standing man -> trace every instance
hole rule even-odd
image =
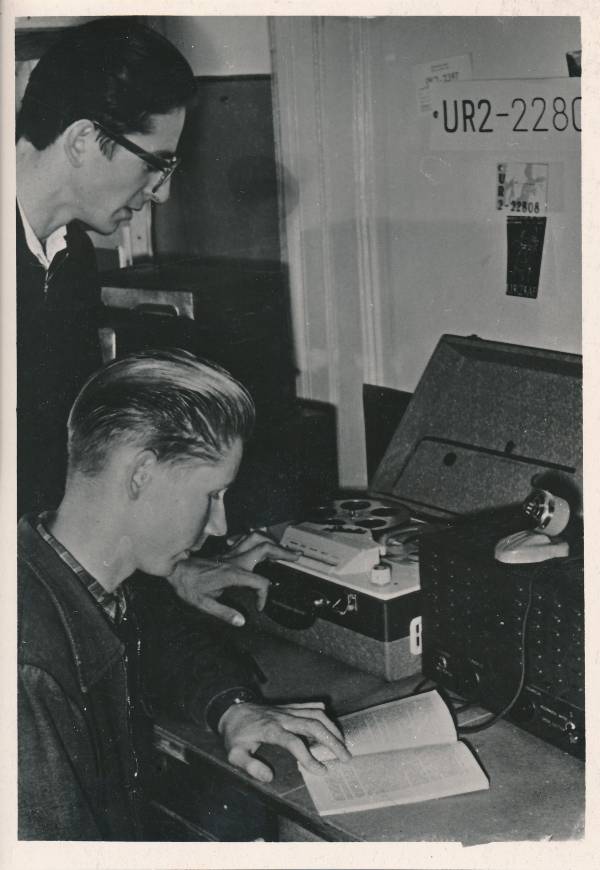
[[[195,91],[194,77],[186,61],[170,43],[158,34],[126,19],[99,19],[71,30],[43,56],[31,74],[17,121],[17,268],[19,396],[19,512],[59,503],[62,491],[66,458],[65,417],[82,383],[101,363],[98,334],[100,297],[93,247],[84,229],[111,234],[149,201],[163,203],[169,195],[169,178],[177,162],[175,153],[185,118],[185,110]]]
[[[268,782],[273,773],[253,754],[263,741],[285,747],[303,765],[317,774],[326,770],[309,751],[312,744],[328,746],[341,761],[350,758],[338,730],[318,704],[263,706],[246,664],[209,632],[203,621],[191,619],[162,577],[168,575],[211,535],[223,536],[227,529],[223,498],[235,477],[253,421],[253,405],[246,391],[222,369],[202,363],[186,352],[148,352],[113,362],[91,377],[75,401],[68,422],[68,471],[64,497],[57,511],[24,516],[19,525],[19,835],[21,839],[118,840],[144,839],[143,796],[137,761],[149,724],[148,714],[156,710],[187,716],[221,734],[230,762],[257,779]]]
[[[58,505],[62,496],[66,464],[66,421],[70,406],[87,377],[100,365],[99,325],[100,291],[93,247],[84,229],[109,235],[149,201],[160,204],[169,197],[170,178],[178,163],[176,152],[188,105],[195,95],[195,78],[185,58],[161,35],[129,18],[101,18],[71,29],[41,58],[31,75],[17,120],[16,167],[17,192],[18,514]],[[278,547],[256,536],[230,552],[224,565],[196,559],[176,568],[170,580],[183,599],[233,624],[243,624],[242,616],[215,600],[228,585],[247,585],[257,590],[259,607],[264,605],[268,581],[250,572],[264,557],[281,555]]]

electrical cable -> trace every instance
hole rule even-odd
[[[474,702],[467,702],[459,706],[454,708],[455,714],[461,713],[474,706]],[[452,701],[459,701],[459,698],[451,698]]]
[[[527,625],[533,599],[533,577],[529,579],[528,594],[528,599],[522,623],[521,636],[521,672],[518,686],[509,703],[500,711],[492,715],[483,722],[475,725],[466,725],[457,727],[459,735],[475,733],[486,729],[508,713],[513,707],[522,691],[525,682],[526,672],[526,635]]]
[[[419,694],[428,683],[433,683],[434,686],[436,682],[430,679],[431,678],[426,677],[419,682],[412,690],[412,694]]]

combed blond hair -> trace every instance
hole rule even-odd
[[[211,463],[217,462],[236,439],[247,440],[253,429],[255,414],[253,401],[245,388],[221,367],[181,350],[152,350],[134,354],[109,363],[89,378],[73,404],[68,421],[69,471],[93,475],[102,469],[109,453],[114,447],[129,444],[152,450],[160,461],[175,462],[198,459]]]

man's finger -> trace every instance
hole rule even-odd
[[[206,563],[205,560],[199,563],[191,560],[167,578],[177,593],[183,600],[202,611],[206,612],[235,626],[242,626],[245,621],[241,614],[226,605],[220,604],[217,600],[228,587],[249,587],[256,593],[258,610],[264,610],[270,584],[267,578],[253,573],[233,561],[222,563]]]
[[[236,565],[245,569],[251,571],[261,562],[267,560],[282,559],[288,561],[294,561],[298,559],[300,554],[297,552],[266,541],[263,541],[247,548],[245,544],[226,554],[223,558],[223,562]]]
[[[299,711],[282,721],[283,727],[302,735],[312,742],[318,743],[327,747],[342,761],[350,761],[351,755],[345,745],[343,737],[332,722],[323,713],[319,714],[326,721],[320,721],[318,711],[313,716],[302,718],[302,711]]]
[[[303,741],[294,733],[281,729],[280,733],[268,742],[281,746],[293,755],[300,764],[308,770],[317,775],[323,775],[326,771],[326,766],[320,762],[312,755]]]
[[[223,621],[236,627],[242,627],[245,623],[245,618],[241,613],[232,608],[220,603],[209,596],[201,595],[193,602],[196,607],[202,611]]]
[[[230,764],[243,770],[255,779],[264,782],[269,782],[273,779],[273,774],[269,767],[258,759],[254,758],[248,750],[243,747],[238,745],[233,747],[228,755],[228,760]]]
[[[336,725],[328,717],[323,710],[312,708],[308,709],[296,708],[293,714],[295,718],[305,718],[314,721],[318,721],[326,730],[332,734],[335,739],[343,743],[344,739],[343,735]]]
[[[271,543],[275,544],[276,542],[271,536],[261,531],[253,530],[247,533],[232,536],[227,538],[227,543],[229,547],[234,548],[240,552],[244,552],[254,547],[263,543]]]
[[[225,565],[221,565],[220,589],[223,590],[230,587],[247,587],[253,589],[257,595],[257,606],[259,610],[263,609],[267,599],[270,582],[267,578],[240,567],[234,563],[230,563],[231,567],[226,562]]]
[[[258,610],[262,611],[265,607],[270,586],[270,581],[261,575],[255,574],[251,571],[237,565],[233,562],[226,562],[220,565],[219,584],[218,594],[220,595],[225,589],[232,587],[246,587],[252,589],[256,592],[257,599],[256,604]]]
[[[300,763],[316,772],[324,772],[324,767],[319,763],[315,763],[315,759],[299,735],[311,742],[321,744],[327,747],[342,761],[348,761],[351,757],[343,742],[338,739],[319,721],[294,715],[281,714],[278,718],[265,733],[264,741],[281,746],[293,754]]]
[[[293,702],[287,703],[280,705],[282,709],[286,710],[289,709],[316,709],[325,710],[325,702],[314,700],[316,701],[298,702]]]
[[[237,547],[241,545],[247,545],[251,547],[265,540],[276,543],[276,540],[268,533],[267,529],[263,527],[264,528],[252,529],[246,532],[227,537],[226,542],[229,547]]]

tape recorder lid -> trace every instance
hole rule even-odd
[[[372,495],[397,499],[417,514],[447,518],[518,503],[527,495],[533,478],[540,475],[561,477],[580,495],[582,486],[582,358],[578,355],[454,335],[443,335],[435,348],[407,408],[374,475],[369,491]]]

